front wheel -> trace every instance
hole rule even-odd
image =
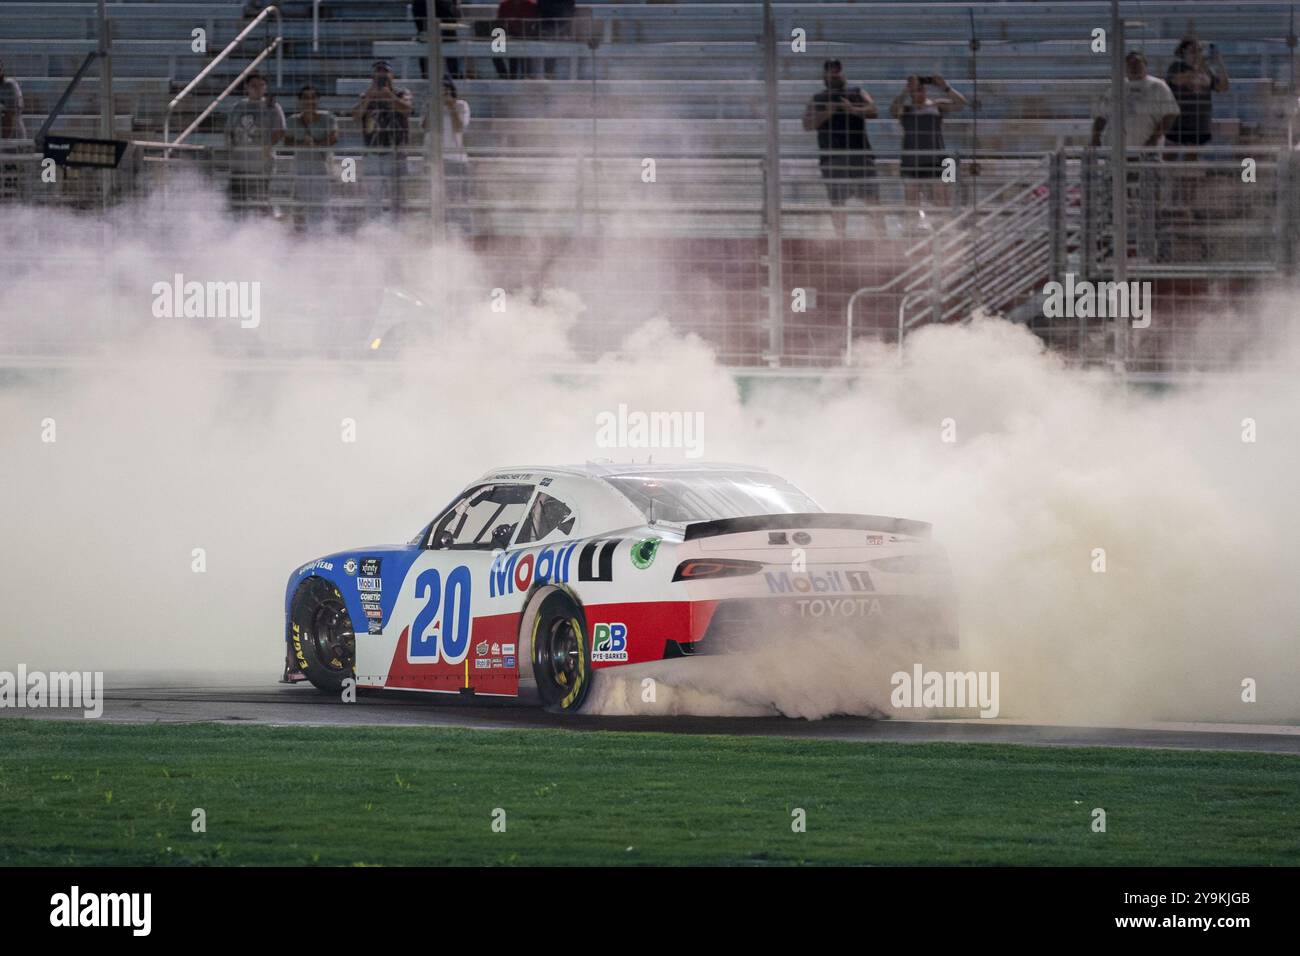
[[[320,578],[313,577],[306,580],[296,593],[291,609],[289,642],[292,659],[314,686],[323,691],[335,694],[342,692],[344,680],[354,677],[355,670],[355,634],[340,592],[330,583]]]
[[[574,712],[580,709],[590,694],[595,676],[591,666],[589,639],[581,610],[566,594],[556,593],[545,599],[534,620],[531,643],[533,668],[539,695],[547,707],[566,712]]]

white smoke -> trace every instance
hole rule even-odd
[[[16,257],[0,300],[0,349],[12,357],[33,345],[93,346],[90,359],[60,369],[0,372],[0,459],[6,503],[0,515],[0,593],[6,613],[0,667],[255,671],[273,681],[281,665],[281,599],[288,572],[312,556],[353,545],[409,539],[470,477],[499,464],[576,462],[609,454],[596,446],[596,413],[618,407],[703,412],[706,458],[754,462],[785,474],[829,508],[932,520],[955,565],[962,609],[962,649],[943,656],[811,641],[718,666],[701,660],[657,664],[658,701],[648,706],[634,683],[607,672],[596,708],[607,712],[855,714],[890,712],[890,673],[920,663],[927,668],[999,671],[1003,717],[1089,722],[1161,718],[1295,721],[1300,697],[1300,511],[1294,504],[1300,362],[1288,334],[1260,344],[1288,373],[1268,380],[1205,379],[1161,396],[1121,388],[1107,374],[1069,372],[1024,329],[998,320],[921,331],[910,340],[906,364],[868,348],[857,377],[758,386],[747,401],[704,343],[657,320],[637,326],[607,358],[581,363],[573,346],[592,324],[618,327],[620,314],[593,315],[566,289],[510,294],[505,313],[491,310],[492,263],[375,227],[357,236],[302,239],[269,222],[230,227],[200,193],[188,218],[147,205],[118,211],[111,245],[80,217],[14,211],[0,225],[7,249],[40,234],[40,250]],[[443,275],[484,293],[440,314],[439,349],[393,363],[366,361],[371,302],[358,289],[377,278],[434,299]],[[255,331],[196,319],[154,320],[149,288],[179,271],[196,279],[263,281],[263,325]],[[314,325],[301,318],[359,302],[351,321]],[[344,364],[293,357],[297,346],[356,358]],[[1289,321],[1289,300],[1266,310],[1276,329]],[[1244,679],[1258,682],[1258,704],[1241,703]],[[1258,441],[1241,441],[1245,418],[1257,422]],[[1095,548],[1106,549],[1106,573],[1092,571]],[[356,422],[356,442],[341,440],[344,419]],[[206,554],[206,573],[191,570],[197,548]],[[250,372],[241,357],[276,359]],[[55,422],[57,442],[41,441],[48,420]],[[949,418],[957,440],[941,440]]]

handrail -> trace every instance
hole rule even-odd
[[[319,10],[322,0],[313,0],[312,7],[312,50],[313,54],[319,52]]]
[[[101,54],[97,51],[88,51],[82,63],[56,103],[50,110],[40,129],[32,140],[37,144],[43,144],[46,137],[54,122],[58,119],[71,96],[82,80],[89,67]]]
[[[169,102],[164,121],[163,140],[168,139],[172,114],[181,101],[225,59],[245,38],[255,27],[271,14],[275,16],[277,33],[273,41],[201,115],[197,120],[180,135],[175,142],[179,143],[241,82],[246,74],[272,51],[277,51],[276,85],[282,85],[282,61],[283,23],[278,6],[272,5],[263,9],[244,29],[240,31],[214,59],[206,66]]]
[[[247,75],[254,71],[257,66],[273,51],[279,49],[281,40],[277,36],[268,47],[246,66],[234,80],[193,120],[189,126],[178,135],[177,139],[168,145],[175,146],[181,146],[183,142],[220,104],[224,99],[244,81]],[[167,139],[169,122],[165,122],[163,138]]]
[[[1031,201],[1025,208],[1018,206],[1026,196],[1031,196],[1042,183],[1025,184],[1026,175],[1022,173],[1011,178],[981,200],[978,206],[964,210],[926,239],[921,240],[908,250],[909,257],[927,247],[930,253],[926,260],[917,262],[880,285],[859,288],[852,293],[846,305],[846,332],[844,364],[851,365],[855,306],[859,299],[868,295],[884,293],[902,284],[903,297],[899,307],[900,353],[902,348],[902,336],[906,328],[915,323],[905,323],[904,313],[909,302],[918,295],[924,294],[919,287],[931,284],[935,257],[944,250],[958,247],[964,240],[963,226],[975,215],[990,216],[1009,209],[1013,214],[1013,225],[1021,223],[1032,214],[1035,203]],[[982,263],[989,263],[991,252],[1001,252],[1006,244],[999,238],[994,238],[992,246],[986,245],[978,257]],[[958,288],[971,288],[971,282],[959,282],[950,284],[944,295]],[[930,305],[936,317],[946,314],[940,301]],[[1038,158],[1040,162],[1051,154],[1039,153]]]

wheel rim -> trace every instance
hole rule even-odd
[[[552,679],[557,686],[566,690],[572,689],[581,680],[582,668],[582,647],[576,622],[569,618],[560,618],[551,623],[548,633],[546,661]]]
[[[308,632],[318,659],[326,667],[336,671],[346,670],[352,666],[355,639],[349,617],[341,601],[331,595],[323,600],[313,611]]]

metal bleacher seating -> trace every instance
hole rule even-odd
[[[471,149],[549,146],[588,132],[592,109],[591,72],[601,81],[595,108],[604,128],[596,134],[632,149],[679,140],[723,153],[748,151],[761,138],[762,96],[758,3],[584,3],[575,43],[533,42],[533,55],[564,51],[575,64],[574,79],[542,82],[498,79],[486,38],[468,26],[446,52],[466,61],[470,75],[460,84],[475,113]],[[1035,17],[1002,12],[1003,4],[975,4],[982,47],[978,63],[979,143],[990,148],[1037,150],[1084,142],[1094,95],[1104,86],[1108,64],[1081,41],[1060,36],[1067,25],[1090,22],[1079,4],[1033,4]],[[782,140],[794,147],[808,138],[798,126],[803,104],[817,88],[820,59],[837,55],[852,78],[886,104],[909,71],[941,72],[970,96],[974,95],[966,5],[943,17],[905,3],[866,17],[860,4],[778,4],[779,35],[796,23],[808,30],[807,53],[781,52]],[[135,132],[157,134],[168,95],[193,77],[243,24],[242,2],[169,1],[110,3],[114,29],[115,104]],[[415,41],[406,3],[389,0],[324,0],[319,23],[319,49],[313,51],[311,3],[285,3],[284,52],[278,95],[289,97],[305,81],[322,88],[326,108],[344,112],[362,85],[372,58],[393,59],[405,83],[424,96],[418,64],[425,45]],[[0,54],[27,95],[29,121],[38,123],[96,40],[94,2],[0,2]],[[1233,74],[1233,88],[1215,103],[1227,136],[1262,121],[1275,83],[1289,76],[1291,51],[1285,45],[1284,3],[1271,20],[1242,21],[1230,3],[1206,2],[1194,19],[1198,33],[1218,38]],[[1161,73],[1176,39],[1190,26],[1184,13],[1164,13],[1172,4],[1143,3],[1145,33],[1129,44],[1148,48],[1154,73]],[[96,114],[93,82],[86,83],[60,123],[69,125]],[[947,124],[954,144],[968,144],[976,114],[970,111]],[[872,137],[883,152],[896,148],[896,125],[883,119],[873,124]],[[238,55],[217,70],[203,92],[213,94],[242,68]],[[464,4],[467,22],[492,18],[493,4]],[[198,26],[208,31],[208,55],[191,51],[191,31]],[[599,41],[593,50],[580,41],[589,35]]]

